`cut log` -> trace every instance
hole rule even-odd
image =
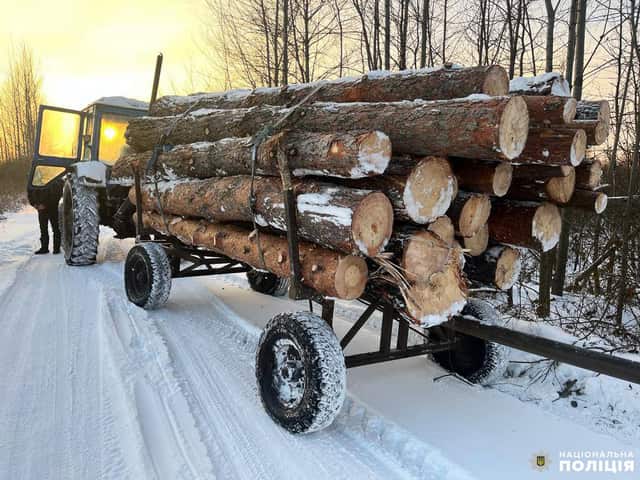
[[[166,225],[160,214],[145,212],[143,216],[144,225],[162,234],[175,236],[186,244],[205,248],[228,256],[233,259],[250,265],[255,268],[267,270],[280,277],[287,278],[290,274],[287,239],[281,236],[261,232],[259,237],[251,234],[251,230],[232,224],[219,224],[193,220],[172,216],[166,216]],[[300,242],[299,249],[303,283],[328,296],[344,299],[356,299],[363,293],[368,277],[368,271],[365,260],[361,257],[346,255],[305,242]],[[263,265],[258,248],[262,250]]]
[[[432,232],[437,236],[449,246],[453,246],[455,239],[455,231],[453,223],[449,217],[444,215],[437,218],[431,223],[427,227],[428,231]]]
[[[417,162],[408,175],[385,175],[344,182],[344,184],[355,188],[382,191],[391,200],[396,218],[400,220],[411,221],[421,224],[430,223],[446,213],[452,201],[457,194],[457,181],[447,160],[440,157],[426,157]]]
[[[594,160],[592,161],[585,161],[575,170],[576,176],[576,188],[590,190],[594,190],[599,187],[603,173],[602,163],[598,160]]]
[[[553,165],[565,165],[578,166],[583,160],[585,155],[587,142],[584,130],[570,130],[555,128],[553,129],[531,129],[524,149],[517,159],[517,163],[537,163]]]
[[[488,224],[490,237],[497,242],[534,249],[539,249],[545,252],[550,250],[558,243],[561,229],[561,217],[559,209],[554,204],[546,202],[541,204],[521,203],[501,200],[494,202]]]
[[[608,101],[578,101],[576,109],[576,116],[574,121],[568,125],[569,128],[585,130],[587,137],[587,143],[590,145],[599,145],[605,142],[608,138],[610,125],[610,107]]]
[[[511,288],[518,279],[521,271],[522,263],[520,252],[515,248],[503,245],[498,245],[490,248],[481,255],[467,259],[464,269],[465,274],[471,279],[482,284],[492,285],[502,290],[507,290]]]
[[[330,102],[385,102],[420,99],[427,100],[436,100],[460,98],[473,94],[484,94],[492,96],[502,96],[508,94],[509,82],[507,73],[501,66],[481,66],[465,68],[434,68],[396,72],[388,72],[374,71],[357,78],[347,78],[303,84],[295,84],[282,87],[235,90],[221,93],[208,93],[185,96],[167,96],[159,98],[151,107],[151,116],[164,116],[181,114],[191,107],[198,108],[225,109],[247,108],[263,105],[275,105],[294,106],[313,92],[313,101]]]
[[[304,105],[294,110],[282,107],[263,106],[246,109],[222,110],[200,109],[183,116],[155,117],[137,117],[130,120],[126,134],[128,144],[137,152],[151,150],[163,132],[168,132],[166,143],[175,145],[204,141],[215,141],[229,137],[242,137],[254,134],[266,126],[282,122],[279,127],[299,131],[335,132],[353,130],[354,125],[366,131],[380,130],[388,135],[396,152],[417,155],[450,155],[468,158],[492,158],[511,159],[517,157],[525,146],[528,130],[528,112],[525,101],[519,97],[475,97],[454,100],[377,103],[320,103]]]
[[[551,178],[556,177],[566,176],[570,174],[574,171],[574,167],[570,165],[555,165],[533,164],[518,164],[513,166],[513,183],[524,181],[532,182],[537,180],[545,182]]]
[[[320,182],[294,181],[294,189],[297,194],[298,232],[302,238],[326,247],[340,250],[347,253],[376,256],[383,250],[391,235],[393,223],[393,212],[391,204],[383,193],[346,188]],[[235,176],[231,177],[218,177],[202,180],[188,180],[159,183],[160,203],[164,212],[175,215],[202,218],[212,222],[252,222],[252,215],[249,205],[251,186],[251,176]],[[254,184],[256,223],[264,227],[268,226],[286,232],[286,217],[282,194],[282,184],[278,177],[255,177]],[[158,200],[154,194],[155,188],[152,183],[143,188],[142,203],[144,210],[159,211]],[[130,189],[130,200],[135,203],[135,189]]]
[[[489,196],[485,194],[471,194],[464,192],[460,192],[453,202],[448,212],[448,216],[450,217],[457,228],[457,232],[464,237],[470,237],[477,233],[487,222],[491,211],[491,202]]]
[[[530,127],[541,128],[549,128],[558,125],[563,125],[575,121],[577,101],[573,98],[569,97],[551,96],[523,96],[524,99],[528,106],[530,119]]]
[[[474,256],[478,256],[485,252],[488,246],[489,242],[489,228],[487,224],[484,224],[474,235],[470,237],[464,237],[462,238],[465,250],[469,255]]]
[[[585,210],[599,214],[603,213],[606,210],[608,202],[608,197],[605,193],[588,190],[576,189],[571,200],[567,205],[568,207]]]
[[[381,132],[372,132],[338,133],[286,132],[269,138],[261,144],[256,159],[256,174],[261,175],[279,176],[277,161],[278,147],[287,152],[289,165],[294,176],[324,175],[348,178],[360,178],[383,173],[389,164],[391,152],[391,144],[388,137]],[[227,138],[213,142],[201,142],[175,146],[170,150],[159,155],[157,162],[157,171],[170,173],[177,177],[207,178],[218,176],[251,175],[253,142],[249,136],[242,138]],[[133,176],[133,170],[139,166],[139,173],[144,173],[152,152],[124,155],[115,164],[112,171],[112,178],[124,178]]]
[[[542,201],[547,200],[560,205],[566,204],[570,200],[575,188],[576,175],[574,167],[567,167],[571,169],[567,176],[552,177],[545,181],[535,180],[527,179],[529,180],[520,179],[514,182],[507,198],[515,200],[534,201]]]
[[[476,161],[468,159],[450,158],[451,166],[457,178],[459,187],[469,192],[483,193],[500,197],[504,196],[508,191],[512,181],[512,175],[513,169],[510,163],[504,162],[488,162]]]
[[[516,77],[509,81],[509,95],[533,95],[537,96],[550,95],[569,97],[571,96],[570,88],[568,82],[564,79],[563,75],[557,72],[549,72],[533,77]]]

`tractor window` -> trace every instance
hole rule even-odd
[[[100,123],[100,135],[98,156],[99,160],[111,165],[118,159],[122,148],[126,143],[124,135],[128,124],[129,117],[109,114],[103,114]]]
[[[65,172],[65,168],[61,167],[39,165],[35,169],[32,181],[32,185],[38,187],[44,186],[57,177]]]
[[[38,155],[46,157],[54,157],[72,159],[76,158],[81,117],[76,113],[46,109],[43,112]]]

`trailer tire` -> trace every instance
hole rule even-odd
[[[346,392],[346,368],[343,354],[339,342],[331,328],[322,318],[309,312],[280,313],[272,318],[262,332],[256,354],[256,378],[261,400],[266,411],[274,421],[290,432],[295,433],[307,433],[320,430],[331,424],[339,412],[343,404]]]
[[[131,248],[127,256],[124,269],[125,289],[129,301],[147,310],[152,310],[164,306],[168,299],[171,287],[171,265],[168,257],[164,249],[159,243],[145,242],[136,245]]]
[[[455,338],[458,342],[452,349],[432,353],[432,359],[438,364],[444,368],[459,375],[473,383],[485,384],[503,369],[505,356],[504,349],[502,345],[458,332],[455,332],[448,328],[440,326],[429,328],[428,334],[430,339],[437,341],[443,341]],[[488,303],[475,299],[470,299],[460,315],[474,317],[481,321],[488,323],[494,323],[498,315]]]
[[[71,266],[83,266],[95,264],[98,250],[99,232],[99,213],[97,191],[81,184],[74,172],[67,176],[63,189],[62,201],[59,218],[63,250],[66,263]]]
[[[287,293],[289,286],[289,280],[286,278],[281,278],[274,274],[253,269],[246,273],[247,279],[252,290],[261,293],[273,296],[283,296]]]

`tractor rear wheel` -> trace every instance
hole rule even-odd
[[[282,296],[287,293],[289,285],[289,279],[279,277],[271,273],[253,269],[248,271],[246,275],[251,289],[257,292],[273,296]]]
[[[281,313],[271,319],[262,333],[256,354],[256,377],[259,391],[263,406],[274,421],[292,433],[306,433],[320,430],[331,424],[341,409],[346,393],[346,370],[344,358],[339,342],[331,328],[322,318],[309,312]]]
[[[96,190],[85,186],[80,183],[75,173],[67,175],[63,190],[60,220],[60,225],[62,241],[62,246],[66,263],[72,266],[82,266],[95,264],[98,249],[99,227],[98,200]]]

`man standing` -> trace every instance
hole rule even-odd
[[[48,223],[51,223],[51,227],[53,234],[53,254],[57,254],[60,252],[61,236],[59,224],[58,204],[62,194],[62,190],[63,186],[61,176],[42,187],[28,189],[28,199],[30,204],[37,209],[40,229],[40,234],[41,248],[34,252],[36,255],[49,253],[49,242]]]

